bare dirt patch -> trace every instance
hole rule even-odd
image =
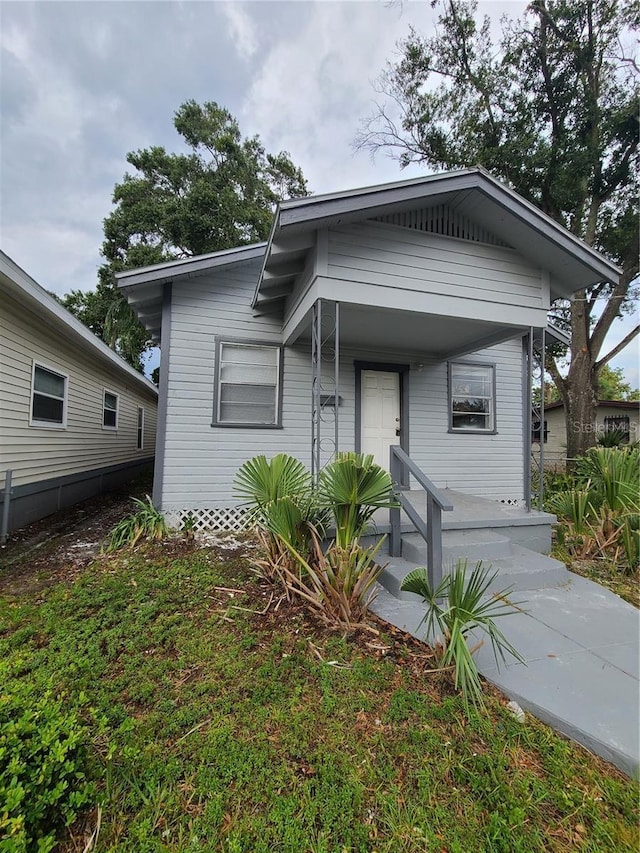
[[[142,497],[150,491],[151,483],[145,479],[131,483],[117,491],[94,498],[54,514],[14,532],[0,549],[0,594],[12,596],[37,593],[61,581],[73,581],[87,565],[96,558],[106,537],[114,525],[133,510],[132,497]]]

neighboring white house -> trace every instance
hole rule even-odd
[[[598,404],[594,429],[598,437],[614,431],[620,431],[623,443],[636,442],[640,440],[640,401],[616,401],[600,400]],[[563,402],[554,402],[545,406],[543,439],[544,443],[544,460],[545,468],[563,469],[567,460],[567,424]],[[540,430],[539,418],[533,425],[533,447],[534,459],[539,456]]]
[[[8,515],[2,514],[10,531],[124,482],[151,464],[155,453],[158,390],[77,320],[5,254],[0,251],[0,513],[4,508],[6,471],[13,472]]]
[[[399,444],[436,485],[506,502],[529,501],[530,417],[529,339],[546,326],[550,302],[596,282],[617,280],[619,272],[614,265],[481,169],[474,168],[376,187],[288,201],[278,206],[268,242],[121,273],[118,284],[161,348],[159,436],[153,499],[171,520],[192,512],[207,524],[233,525],[238,513],[232,484],[238,467],[256,453],[291,452],[316,471],[337,449],[369,451],[387,467],[390,445]]]

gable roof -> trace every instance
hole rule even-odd
[[[196,256],[116,273],[116,280],[136,314],[155,342],[160,342],[162,313],[162,285],[180,279],[187,279],[201,275],[212,269],[263,258],[267,243],[263,242]]]
[[[253,306],[260,304],[265,278],[277,278],[279,285],[291,284],[304,267],[306,253],[311,247],[304,237],[315,230],[398,213],[426,205],[430,206],[445,204],[458,213],[488,228],[502,241],[540,267],[542,258],[551,275],[551,298],[568,297],[577,290],[602,281],[616,282],[620,273],[618,267],[480,167],[440,173],[404,181],[334,193],[284,201],[277,208],[265,255],[263,269],[255,291]]]
[[[4,289],[20,303],[32,311],[55,330],[118,373],[129,382],[134,382],[138,388],[157,397],[158,391],[155,385],[125,361],[66,309],[8,256],[0,250],[0,289]]]

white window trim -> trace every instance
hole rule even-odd
[[[277,342],[229,337],[216,337],[215,358],[214,401],[212,426],[225,428],[270,429],[282,429],[282,395],[283,373],[283,345]],[[221,392],[220,372],[222,351],[225,344],[259,348],[272,348],[277,352],[276,369],[276,386],[275,409],[276,419],[274,423],[233,422],[220,420]]]
[[[136,450],[144,450],[145,421],[145,411],[143,406],[138,406],[137,409],[136,434]]]
[[[455,434],[493,435],[497,434],[497,393],[496,366],[495,362],[480,362],[469,360],[452,360],[447,363],[448,375],[448,418],[449,426],[448,433]],[[491,425],[489,429],[485,429],[476,427],[453,427],[453,400],[454,396],[461,396],[453,394],[453,366],[489,368],[491,370],[492,382],[492,392],[491,397],[487,397],[490,401]]]
[[[33,358],[32,363],[31,389],[29,411],[29,426],[34,428],[43,429],[53,429],[62,430],[67,428],[68,391],[69,385],[69,375],[58,368],[55,368]],[[64,378],[63,415],[62,423],[38,420],[33,418],[33,402],[35,393],[42,394],[42,392],[35,392],[35,371],[37,367]],[[54,399],[60,399],[60,398],[45,394],[42,396],[48,396]]]
[[[120,395],[108,388],[103,388],[102,403],[102,429],[107,431],[114,432],[118,430],[119,426],[120,400]],[[104,421],[105,411],[113,411],[113,409],[107,409],[105,397],[108,393],[116,398],[116,406],[115,410],[116,416],[116,421],[115,426],[105,425]]]

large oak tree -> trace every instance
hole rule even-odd
[[[236,120],[227,110],[212,101],[201,105],[189,100],[175,112],[174,124],[187,150],[181,153],[170,153],[158,146],[129,153],[126,160],[135,170],[116,185],[113,197],[115,209],[104,221],[103,263],[96,290],[88,292],[75,291],[65,296],[62,303],[136,368],[142,370],[142,355],[148,344],[147,335],[117,288],[114,273],[123,270],[216,251],[263,240],[268,236],[275,204],[282,199],[307,194],[306,182],[300,169],[295,166],[286,152],[267,154],[258,137],[243,138]]]
[[[435,36],[425,37],[413,30],[400,46],[400,60],[389,64],[375,85],[380,97],[375,113],[364,122],[355,144],[373,153],[382,151],[397,158],[402,166],[417,162],[436,170],[482,165],[586,242],[604,252],[623,268],[619,281],[578,292],[569,303],[555,305],[556,322],[563,323],[571,335],[568,372],[564,376],[555,358],[549,354],[546,365],[564,402],[569,425],[567,453],[570,458],[581,454],[593,443],[599,370],[640,331],[636,326],[619,345],[603,353],[604,340],[615,319],[630,306],[633,282],[638,273],[638,69],[627,44],[639,27],[640,7],[631,0],[534,0],[520,19],[502,18],[498,44],[492,37],[490,19],[477,23],[475,0],[432,0],[440,10]]]

